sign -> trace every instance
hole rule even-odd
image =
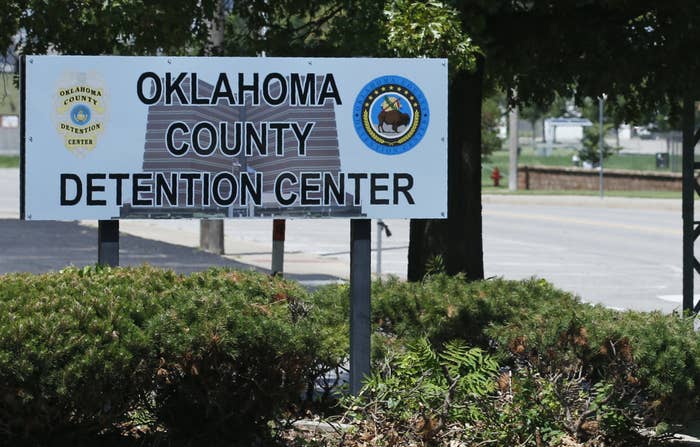
[[[0,116],[0,127],[5,128],[18,128],[19,126],[19,117],[15,115],[3,115],[5,116]]]
[[[25,56],[22,73],[22,218],[36,220],[257,217],[444,218],[447,212],[447,60],[438,59],[227,58],[80,56]]]

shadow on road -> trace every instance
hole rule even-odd
[[[42,221],[24,221],[5,219],[0,219],[0,273],[22,272],[41,273],[60,270],[68,266],[81,267],[97,263],[97,229],[80,225],[76,222]],[[121,233],[120,238],[120,266],[135,266],[147,264],[181,273],[188,273],[205,270],[211,267],[226,267],[242,270],[253,270],[269,273],[269,270],[238,262],[216,255],[207,253],[191,248],[137,237]],[[284,275],[300,282],[335,282],[340,279],[330,275],[308,274]]]

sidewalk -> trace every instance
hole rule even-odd
[[[225,221],[225,249],[224,258],[244,264],[266,269],[271,268],[272,220],[240,220],[235,222]],[[194,248],[199,248],[199,220],[179,219],[177,220],[120,220],[120,233],[157,241]],[[284,256],[284,271],[288,274],[308,274],[325,275],[345,279],[349,278],[349,254],[340,253],[336,256],[320,255],[308,246],[309,250],[294,249],[294,245],[300,245],[298,240],[293,244],[287,244]],[[89,227],[97,227],[97,221],[81,221],[81,225]],[[344,250],[350,250],[348,245]],[[295,221],[292,227],[299,222]]]

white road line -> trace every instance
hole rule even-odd
[[[677,294],[679,295],[658,295],[657,298],[661,300],[669,302],[682,304],[683,300],[683,295],[681,294]],[[700,299],[700,295],[694,295],[694,299],[696,302]]]

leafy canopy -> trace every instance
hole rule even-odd
[[[388,4],[385,14],[387,19],[386,24],[386,44],[392,54],[402,57],[433,57],[438,58],[445,57],[449,58],[454,70],[470,70],[474,68],[476,61],[475,55],[480,51],[472,42],[469,36],[462,31],[461,18],[457,10],[441,2],[434,1],[424,2],[415,2],[408,0],[394,0]]]

